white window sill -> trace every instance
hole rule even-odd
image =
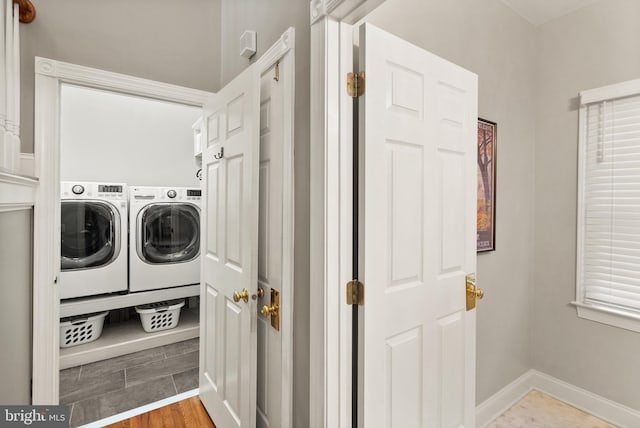
[[[578,317],[620,328],[636,332],[640,332],[640,314],[637,314],[618,309],[596,304],[573,301],[571,304],[576,307]]]

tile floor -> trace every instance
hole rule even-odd
[[[181,393],[198,387],[199,339],[195,338],[190,340],[168,345],[60,371],[60,403],[71,406],[71,427],[75,427]]]
[[[518,402],[485,428],[614,428],[616,427],[594,416],[536,390],[532,390]]]

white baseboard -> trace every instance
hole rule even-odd
[[[625,428],[640,427],[640,411],[628,407],[548,375],[535,370],[530,370],[482,403],[477,406],[476,419],[478,427],[484,427],[521,399],[524,395],[533,389],[540,391],[620,427]]]
[[[534,370],[531,371],[535,374],[532,379],[533,383],[533,388],[552,396],[569,404],[620,427],[629,428],[640,427],[640,411],[628,407],[548,375]]]
[[[476,407],[476,426],[480,428],[484,427],[494,420],[517,402],[532,389],[531,380],[533,370],[529,370],[479,405]]]

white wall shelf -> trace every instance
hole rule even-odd
[[[181,312],[179,324],[176,328],[147,334],[143,329],[139,318],[135,317],[126,322],[110,325],[105,325],[101,337],[93,342],[73,347],[60,349],[60,369],[64,369],[124,355],[197,337],[199,336],[199,311],[195,309],[186,309]]]
[[[119,295],[101,296],[75,299],[67,301],[62,301],[60,307],[60,318],[72,316],[123,308],[166,300],[177,299],[198,296],[200,295],[200,284],[178,287]]]

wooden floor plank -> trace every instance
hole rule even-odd
[[[198,397],[196,396],[160,408],[131,418],[108,426],[107,428],[190,428],[194,427],[203,428],[216,428]]]

